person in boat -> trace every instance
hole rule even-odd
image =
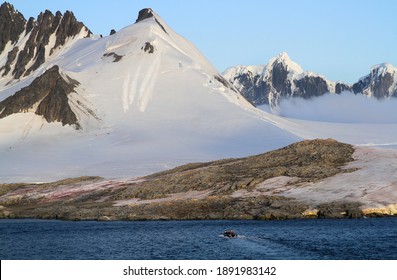
[[[235,237],[237,236],[234,231],[235,230],[231,229],[229,230],[225,230],[224,232],[224,236],[231,237]]]

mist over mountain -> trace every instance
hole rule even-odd
[[[320,96],[331,93],[339,94],[344,91],[352,92],[356,94],[361,94],[379,99],[384,99],[397,96],[397,68],[389,64],[382,64],[372,67],[370,74],[362,78],[356,83],[352,85],[342,82],[335,82],[327,80],[324,76],[308,71],[304,71],[298,64],[290,59],[287,53],[284,52],[271,59],[265,66],[238,66],[227,69],[223,74],[225,78],[240,90],[243,96],[253,104],[257,106],[265,104],[269,104],[273,108],[279,104],[284,99],[295,97],[300,97],[306,99]]]

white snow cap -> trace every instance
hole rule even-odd
[[[394,66],[388,63],[384,63],[376,65],[375,64],[372,68],[371,66],[371,74],[374,75],[379,76],[384,75],[387,73],[393,74],[397,73],[397,68]]]
[[[294,72],[296,73],[294,74],[299,74],[303,72],[303,70],[300,65],[290,59],[289,55],[285,52],[282,52],[274,58],[271,59],[268,64],[269,65],[273,66],[276,63],[281,63],[285,65],[289,71]]]

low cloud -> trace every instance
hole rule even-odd
[[[283,100],[280,105],[273,113],[283,117],[326,122],[347,123],[362,123],[383,124],[397,123],[397,98],[393,98],[384,100],[378,100],[374,98],[369,98],[360,94],[356,95],[349,92],[345,92],[341,94],[328,94],[323,96],[310,99],[294,98]]]

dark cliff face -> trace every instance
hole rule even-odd
[[[293,96],[297,96],[302,97],[306,99],[313,97],[321,96],[330,91],[325,80],[323,78],[316,76],[306,76],[302,78],[294,81],[295,85],[296,85],[296,89]]]
[[[68,102],[68,95],[73,92],[75,88],[79,83],[76,81],[68,77],[65,79],[61,76],[58,66],[54,66],[39,77],[34,80],[30,85],[22,89],[11,96],[0,102],[0,118],[4,118],[10,115],[31,110],[38,104],[38,106],[35,112],[36,114],[44,117],[47,122],[60,122],[64,125],[74,125],[77,129],[80,128],[76,115],[72,110]]]
[[[268,100],[266,92],[269,92],[269,88],[268,84],[263,82],[260,75],[255,75],[249,71],[248,72],[240,74],[232,79],[234,80],[229,81],[233,84],[236,80],[239,82],[240,88],[239,87],[240,92],[244,97],[246,99],[252,103],[253,105],[258,106],[263,104],[267,104]]]
[[[16,11],[12,5],[6,2],[0,6],[0,54],[4,49],[5,45],[10,41],[13,43],[17,42],[20,35],[25,29],[26,21],[22,14]]]
[[[278,61],[273,65],[271,79],[271,84],[275,91],[280,92],[283,96],[291,94],[291,89],[290,91],[291,86],[291,82],[288,80],[288,76],[289,72],[287,68],[282,62]]]
[[[48,10],[38,16],[37,20],[30,18],[27,22],[21,14],[15,11],[12,5],[5,3],[0,7],[0,52],[4,51],[5,46],[9,41],[13,44],[22,39],[21,35],[28,36],[23,50],[15,46],[8,52],[5,64],[0,67],[0,73],[2,70],[2,76],[8,75],[12,69],[13,78],[18,79],[31,73],[40,67],[45,61],[46,51],[50,56],[57,49],[64,45],[68,38],[72,38],[78,34],[84,29],[86,30],[88,35],[92,34],[84,25],[76,19],[72,12],[67,11],[65,14],[58,12],[54,15]],[[55,34],[55,46],[49,46],[50,37]]]

